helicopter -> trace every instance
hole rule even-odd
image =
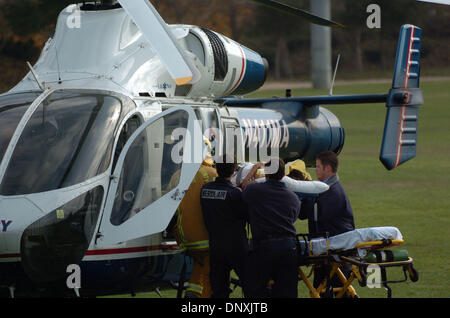
[[[191,25],[167,25],[148,0],[120,0],[71,4],[60,13],[54,34],[46,43],[35,65],[28,64],[30,71],[17,85],[0,97],[0,286],[9,288],[10,296],[29,290],[33,293],[57,286],[65,292],[74,293],[65,286],[68,265],[79,264],[82,275],[82,294],[110,294],[118,285],[133,291],[138,282],[178,281],[184,258],[170,232],[170,223],[178,206],[208,151],[217,158],[226,153],[234,153],[239,162],[263,161],[275,155],[287,161],[302,159],[311,167],[318,152],[329,150],[340,153],[344,144],[345,132],[338,118],[322,105],[362,103],[386,103],[387,111],[380,159],[387,169],[392,169],[416,156],[418,108],[424,102],[419,84],[421,28],[405,24],[400,31],[392,88],[386,94],[346,95],[252,99],[240,97],[261,88],[267,78],[268,62],[256,52],[214,31]],[[337,28],[340,24],[274,1],[254,0],[260,3],[300,16],[321,25]],[[179,178],[174,183],[172,177],[178,171]],[[205,146],[204,137],[210,142],[210,149]]]

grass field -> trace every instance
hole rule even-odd
[[[405,242],[400,248],[407,249],[419,274],[419,282],[413,283],[409,280],[405,283],[391,285],[394,297],[422,297],[426,298],[443,297],[450,297],[450,121],[450,81],[420,83],[424,93],[425,105],[420,108],[418,146],[417,157],[392,171],[387,171],[378,160],[383,130],[386,109],[384,104],[373,104],[326,107],[337,115],[346,131],[345,145],[340,157],[339,177],[350,199],[355,216],[356,227],[397,226],[404,236]],[[389,90],[389,84],[349,85],[335,87],[334,94],[384,93]],[[361,288],[355,281],[353,285],[361,297],[387,297],[384,289]],[[306,89],[293,90],[293,96],[304,96],[325,94],[329,92]],[[254,93],[251,97],[259,97],[284,96],[284,91],[262,91]],[[389,278],[401,279],[402,270],[394,267],[389,273]],[[309,297],[306,286],[299,283],[299,297]],[[306,222],[297,221],[298,232],[307,233]],[[175,291],[163,291],[163,297],[175,297]],[[159,297],[154,293],[142,293],[139,297]],[[241,293],[239,287],[231,296],[240,297]],[[315,178],[315,171],[311,169],[310,173]],[[310,272],[308,267],[304,272]]]
[[[341,164],[339,171],[339,176],[352,204],[357,228],[388,225],[398,227],[404,236],[405,242],[400,248],[407,249],[419,273],[419,281],[391,285],[394,297],[450,297],[450,81],[443,82],[423,82],[421,86],[423,90],[425,103],[420,109],[417,157],[391,171],[387,171],[378,160],[383,131],[386,109],[384,104],[336,106],[326,107],[337,115],[346,131],[345,147],[339,157]],[[335,87],[334,94],[382,93],[390,90],[388,84]],[[385,291],[360,287],[355,282],[353,285],[361,297],[385,297]],[[328,93],[305,89],[293,90],[293,96],[306,96]],[[299,231],[307,232],[306,222],[298,222]],[[401,270],[395,268],[393,278],[401,278]],[[307,297],[305,285],[300,284],[299,292]],[[279,92],[264,92],[265,96],[283,95]],[[312,169],[311,175],[316,176]]]

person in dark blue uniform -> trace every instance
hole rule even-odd
[[[248,254],[248,241],[245,227],[248,217],[247,206],[242,200],[242,190],[231,183],[231,178],[236,170],[237,166],[232,157],[224,156],[221,163],[216,163],[216,168],[218,176],[214,182],[207,183],[202,187],[201,196],[201,202],[205,224],[209,235],[210,257],[210,280],[212,291],[212,298],[228,298],[231,291],[230,286],[230,271],[234,269],[238,276],[245,296],[246,292],[246,270]]]
[[[318,179],[326,183],[330,186],[329,190],[320,194],[316,199],[307,198],[303,199],[300,214],[300,219],[308,219],[309,233],[321,233],[328,232],[328,236],[333,236],[350,231],[355,229],[354,218],[353,212],[348,198],[340,182],[337,174],[339,162],[336,153],[329,151],[325,151],[316,156],[316,174]],[[318,287],[327,274],[328,268],[316,266],[314,274],[314,287]],[[341,284],[337,278],[333,278],[332,286],[339,287]],[[350,273],[350,269],[344,268],[340,268],[347,277]]]
[[[353,212],[348,198],[339,180],[337,173],[339,162],[337,156],[334,152],[327,151],[319,154],[316,158],[316,173],[318,180],[327,183],[330,187],[328,190],[320,194],[316,200],[307,198],[302,201],[302,205],[300,213],[300,219],[308,219],[309,233],[328,232],[329,236],[333,236],[350,231],[355,229]],[[314,217],[314,204],[317,203],[317,218]]]
[[[281,180],[285,174],[285,163],[280,159],[273,159],[265,165],[266,182],[249,184],[243,191],[243,199],[249,207],[249,219],[252,235],[252,250],[249,256],[249,264],[247,292],[248,297],[252,298],[269,297],[268,285],[270,280],[274,281],[270,296],[280,298],[296,298],[298,293],[297,289],[298,279],[297,251],[295,222],[299,215],[300,203],[295,193],[287,189],[285,185]]]

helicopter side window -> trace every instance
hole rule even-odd
[[[110,220],[113,225],[120,225],[135,215],[178,185],[181,172],[182,160],[182,148],[187,127],[188,115],[186,111],[177,111],[157,120],[140,133],[132,143],[126,155],[121,169],[119,183],[115,197]]]
[[[131,136],[141,124],[141,122],[137,116],[134,116],[127,121],[121,131],[119,137],[115,150],[112,168],[112,171],[114,171],[118,158],[119,157],[122,150],[128,140]]]
[[[63,92],[57,92],[48,97],[36,110],[25,127],[17,143],[0,187],[0,195],[17,195],[44,192],[75,185],[106,171],[109,167],[115,132],[121,113],[122,105],[119,99],[111,96]]]
[[[6,151],[10,141],[18,125],[26,110],[39,95],[40,94],[34,93],[28,93],[24,94],[14,94],[5,96],[0,98],[0,163]]]
[[[202,128],[203,134],[211,143],[211,156],[215,156],[216,147],[220,141],[220,133],[218,120],[216,110],[213,108],[208,108],[202,107],[195,110],[197,116],[201,121]]]

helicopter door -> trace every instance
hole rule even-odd
[[[229,117],[221,116],[221,120],[223,125],[224,133],[225,138],[223,148],[224,154],[228,154],[234,156],[239,164],[240,163],[245,162],[245,155],[241,127],[237,118],[233,117]]]
[[[181,106],[172,108],[152,118],[137,129],[126,143],[121,154],[118,159],[112,176],[107,199],[96,242],[97,246],[102,247],[123,242],[163,231],[168,225],[180,202],[201,164],[205,152],[201,131],[194,111],[189,107]]]

